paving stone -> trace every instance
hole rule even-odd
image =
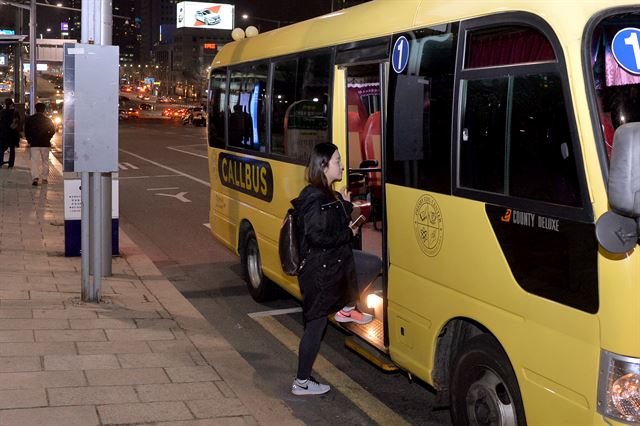
[[[49,342],[43,343],[38,342],[34,343],[16,343],[0,345],[0,356],[32,356],[72,354],[76,354],[77,352],[75,345],[71,342]]]
[[[221,380],[221,378],[213,368],[209,366],[195,366],[191,367],[169,367],[164,369],[172,382],[177,383],[199,382],[214,381]]]
[[[0,342],[34,342],[34,335],[33,330],[2,330],[0,333]]]
[[[111,342],[77,342],[78,353],[82,355],[87,354],[123,354],[148,353],[152,351],[146,342]]]
[[[139,402],[138,396],[132,386],[90,386],[86,387],[58,388],[48,389],[49,402],[51,406],[78,405],[90,405],[115,404],[135,402]]]
[[[15,372],[38,371],[42,370],[41,362],[39,357],[28,357],[0,357],[0,372]]]
[[[93,319],[73,319],[69,321],[72,329],[133,329],[137,327],[134,321],[130,319],[100,319],[97,318]]]
[[[0,330],[19,330],[34,329],[38,330],[59,329],[69,329],[69,324],[67,320],[45,319],[0,319]]]
[[[6,373],[0,373],[0,389],[24,389],[37,388],[58,387],[81,386],[87,385],[82,371],[45,371],[43,372],[28,372]]]
[[[122,424],[165,421],[194,419],[188,409],[183,402],[152,402],[148,403],[118,404],[97,406],[97,409],[101,420],[103,424]]]
[[[0,308],[0,318],[7,319],[11,319],[32,318],[32,310],[23,308],[11,309],[6,309]]]
[[[232,416],[249,415],[250,413],[246,407],[242,403],[239,399],[219,397],[214,399],[185,401],[189,408],[194,414],[198,418],[223,417]]]
[[[0,411],[0,423],[4,426],[23,426],[27,425],[50,426],[85,426],[100,425],[94,406],[76,406],[74,407],[53,407],[24,409],[8,410]]]
[[[175,320],[171,319],[136,319],[135,321],[138,327],[142,329],[177,329],[179,328]]]
[[[86,370],[85,372],[89,384],[93,386],[108,385],[129,385],[146,384],[169,383],[170,379],[162,368],[135,368],[131,369],[101,370]]]
[[[194,362],[188,353],[151,353],[147,354],[127,354],[117,355],[120,362],[123,368],[163,367],[172,367],[195,366]]]
[[[225,417],[223,418],[216,418],[180,421],[172,422],[163,422],[155,423],[156,426],[258,426],[258,423],[247,423],[244,417]]]
[[[173,334],[170,330],[162,329],[131,329],[129,330],[105,330],[107,336],[110,341],[141,341],[164,340],[174,340],[175,338]]]
[[[105,354],[99,355],[50,355],[44,357],[44,370],[85,370],[108,369],[114,369],[121,368],[115,355]]]
[[[215,382],[216,385],[225,398],[235,398],[239,397],[237,395],[225,381],[220,380]]]
[[[204,399],[216,399],[223,396],[213,382],[197,382],[195,383],[182,383],[164,384],[142,385],[136,386],[136,390],[142,402],[167,401],[178,401]]]
[[[85,341],[106,341],[107,339],[103,330],[35,330],[35,338],[37,342],[64,342]]]
[[[33,309],[33,317],[36,318],[62,319],[66,319],[97,318],[97,313],[93,311],[79,308],[69,308],[65,309]]]
[[[19,408],[30,408],[48,406],[47,401],[46,394],[44,389],[14,389],[10,390],[0,390],[0,410]]]
[[[113,310],[111,311],[98,313],[99,318],[129,318],[134,319],[141,318],[139,319],[148,318],[161,318],[157,311],[137,311],[125,309],[119,309],[117,310]]]
[[[149,341],[147,342],[152,351],[157,353],[166,352],[192,352],[197,350],[195,346],[191,342],[187,340],[168,340],[166,341]]]

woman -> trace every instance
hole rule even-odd
[[[333,190],[333,184],[342,180],[343,168],[339,151],[336,146],[330,143],[322,143],[315,146],[310,158],[307,170],[307,180],[309,185],[304,188],[294,203],[296,208],[300,213],[302,232],[301,250],[304,260],[298,276],[300,288],[303,296],[303,311],[305,322],[305,330],[300,342],[298,370],[292,386],[292,393],[296,395],[314,395],[323,394],[331,390],[328,385],[318,383],[310,374],[315,359],[319,351],[322,338],[327,325],[327,316],[337,311],[336,320],[343,322],[355,322],[364,325],[372,320],[372,316],[361,312],[355,307],[358,296],[354,258],[351,246],[352,238],[358,231],[349,227],[351,214],[353,207],[350,201],[350,195],[344,187],[340,193]]]

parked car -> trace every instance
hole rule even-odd
[[[140,114],[140,113],[139,109],[132,106],[128,107],[121,107],[119,110],[119,118],[139,118]]]
[[[150,110],[152,109],[152,105],[148,103],[141,103],[140,105],[140,109],[143,110]]]

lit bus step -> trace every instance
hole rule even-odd
[[[345,339],[345,346],[364,358],[384,371],[397,371],[398,367],[393,363],[389,357],[376,348],[357,336],[350,336]]]

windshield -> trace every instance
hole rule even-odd
[[[590,53],[601,132],[601,140],[606,150],[608,163],[613,145],[615,130],[622,124],[640,121],[640,12],[611,15],[604,19],[596,26],[592,35]]]

